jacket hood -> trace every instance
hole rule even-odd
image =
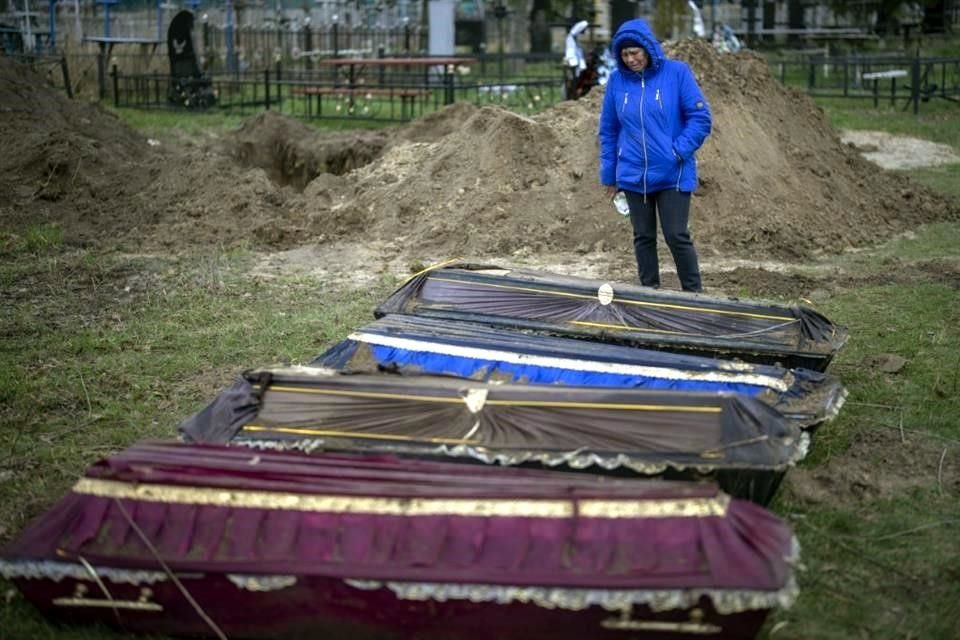
[[[646,21],[642,19],[632,19],[622,24],[617,31],[612,41],[611,51],[615,55],[618,68],[623,72],[630,72],[619,55],[624,42],[631,40],[638,42],[646,51],[650,59],[650,70],[656,72],[662,67],[665,60],[665,54],[659,42]]]

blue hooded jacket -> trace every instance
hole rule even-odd
[[[601,184],[646,194],[671,189],[693,193],[697,185],[695,153],[710,133],[712,122],[710,108],[688,65],[684,62],[667,59],[661,46],[644,20],[634,19],[626,22],[618,29],[613,39],[611,49],[617,60],[617,70],[612,73],[606,86],[598,130],[600,153],[599,175]],[[650,62],[642,72],[631,71],[620,58],[620,51],[628,40],[638,43],[647,51]]]

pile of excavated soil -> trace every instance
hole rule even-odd
[[[128,128],[114,116],[96,106],[68,99],[62,92],[51,87],[40,73],[0,56],[0,166],[0,218],[4,226],[20,226],[50,223],[60,224],[72,240],[78,242],[94,242],[130,232],[138,226],[145,207],[137,196],[163,168],[161,156],[139,135]]]
[[[714,111],[714,130],[699,156],[701,186],[696,199],[695,228],[698,239],[716,239],[710,247],[723,254],[804,257],[821,252],[833,253],[849,247],[865,246],[928,221],[959,218],[958,203],[949,203],[901,175],[879,170],[854,148],[842,142],[824,114],[807,96],[772,79],[764,59],[754,54],[719,54],[701,41],[684,41],[671,50],[671,55],[691,63]]]
[[[580,101],[563,103],[529,118],[498,108],[457,104],[408,125],[385,132],[323,133],[275,112],[258,115],[217,141],[204,145],[152,147],[105,110],[63,97],[37,74],[0,57],[0,130],[6,151],[0,161],[0,188],[13,197],[0,205],[4,227],[54,221],[63,226],[68,241],[126,248],[178,250],[211,245],[285,248],[338,241],[385,243],[396,255],[510,257],[546,253],[614,251],[630,259],[629,223],[613,211],[597,181],[596,131],[602,91],[598,88]],[[701,185],[694,200],[692,228],[702,254],[750,258],[800,258],[872,244],[926,222],[960,219],[960,209],[899,174],[881,170],[840,139],[821,111],[806,96],[784,87],[771,77],[764,60],[752,54],[720,54],[698,40],[668,46],[670,55],[690,62],[713,108],[715,129],[698,156]]]

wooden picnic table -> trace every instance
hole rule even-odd
[[[84,42],[95,42],[98,46],[98,62],[97,66],[98,96],[101,100],[105,97],[106,89],[107,62],[111,55],[113,48],[117,45],[126,45],[133,44],[149,50],[151,55],[164,40],[153,38],[129,37],[100,36],[90,36],[82,38]]]
[[[460,57],[419,56],[421,57],[343,58],[327,58],[314,61],[319,66],[328,66],[336,69],[343,68],[347,69],[346,88],[352,90],[360,90],[374,86],[387,86],[385,72],[386,68],[417,69],[417,73],[423,71],[423,84],[422,89],[427,90],[430,84],[430,76],[432,71],[437,74],[444,89],[444,104],[451,104],[454,100],[454,67],[471,65],[477,62],[476,58]],[[373,83],[366,83],[364,76],[368,68],[376,69],[377,75]]]
[[[880,79],[889,79],[891,83],[890,86],[890,102],[891,106],[895,104],[896,100],[896,78],[904,78],[908,76],[907,70],[899,69],[893,69],[891,70],[863,73],[860,78],[864,81],[872,81],[873,105],[877,108],[879,100],[878,87]]]

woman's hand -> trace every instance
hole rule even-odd
[[[606,197],[611,200],[615,195],[618,189],[615,185],[604,185]]]

